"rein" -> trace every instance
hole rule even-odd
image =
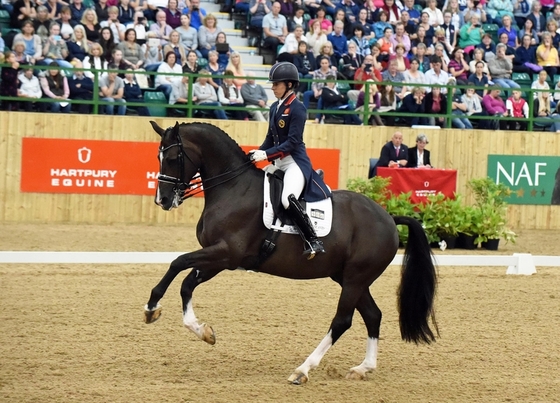
[[[195,167],[197,166],[188,155],[184,149],[180,135],[177,135],[177,142],[164,148],[160,148],[160,154],[162,158],[165,152],[174,147],[179,147],[179,164],[181,165],[180,178],[165,175],[160,173],[157,178],[159,182],[169,183],[174,185],[173,192],[183,200],[187,199],[201,193],[206,189],[210,189],[223,184],[235,178],[240,175],[252,165],[252,161],[247,161],[232,171],[228,171],[205,180],[206,184],[217,179],[225,177],[224,179],[217,183],[205,186],[201,178],[200,173],[198,173],[191,178],[188,184],[184,178],[184,168],[185,158]],[[192,183],[193,179],[197,183]]]

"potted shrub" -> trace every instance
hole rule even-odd
[[[479,208],[472,206],[465,206],[463,210],[463,220],[458,230],[459,231],[456,245],[459,248],[471,250],[477,248],[477,243],[475,243],[476,235],[480,230],[480,226],[482,221],[482,213]]]
[[[446,242],[447,248],[453,249],[461,227],[464,221],[464,208],[462,204],[462,197],[456,193],[453,198],[449,198],[440,193],[435,195],[431,195],[427,197],[427,202],[418,206],[419,214],[428,238],[430,242],[438,242],[442,240]]]
[[[497,184],[490,178],[481,178],[479,179],[473,179],[468,182],[469,188],[473,191],[475,199],[475,214],[472,231],[475,236],[475,243],[482,243],[485,248],[494,250],[498,249],[498,245],[500,238],[514,242],[516,235],[514,232],[507,228],[507,205],[506,198],[511,194],[511,190],[503,184]]]
[[[385,178],[378,176],[376,176],[370,179],[363,179],[359,178],[355,179],[350,179],[347,184],[348,190],[362,194],[384,207],[385,207],[387,200],[392,196],[387,186],[390,184],[391,178]]]

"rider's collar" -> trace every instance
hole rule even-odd
[[[293,90],[290,90],[283,99],[278,100],[278,107],[279,107],[285,102],[286,102],[288,106],[295,98],[295,95]]]

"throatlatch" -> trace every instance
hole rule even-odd
[[[304,252],[304,256],[307,256],[308,260],[313,259],[317,253],[325,253],[322,241],[319,241],[312,223],[309,217],[294,195],[292,194],[287,198],[290,204],[290,208],[286,210],[288,214],[298,230],[299,233],[306,245]]]

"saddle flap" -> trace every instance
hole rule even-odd
[[[266,175],[264,181],[264,190],[263,221],[265,227],[269,229],[273,227],[283,233],[298,234],[297,230],[292,224],[288,217],[281,202],[281,198],[283,187],[283,182],[284,172],[277,168],[272,164],[264,168]],[[332,224],[332,218],[333,211],[331,198],[311,203],[299,200],[300,203],[310,218],[319,237],[323,237],[329,234]],[[275,221],[276,216],[280,222]]]

